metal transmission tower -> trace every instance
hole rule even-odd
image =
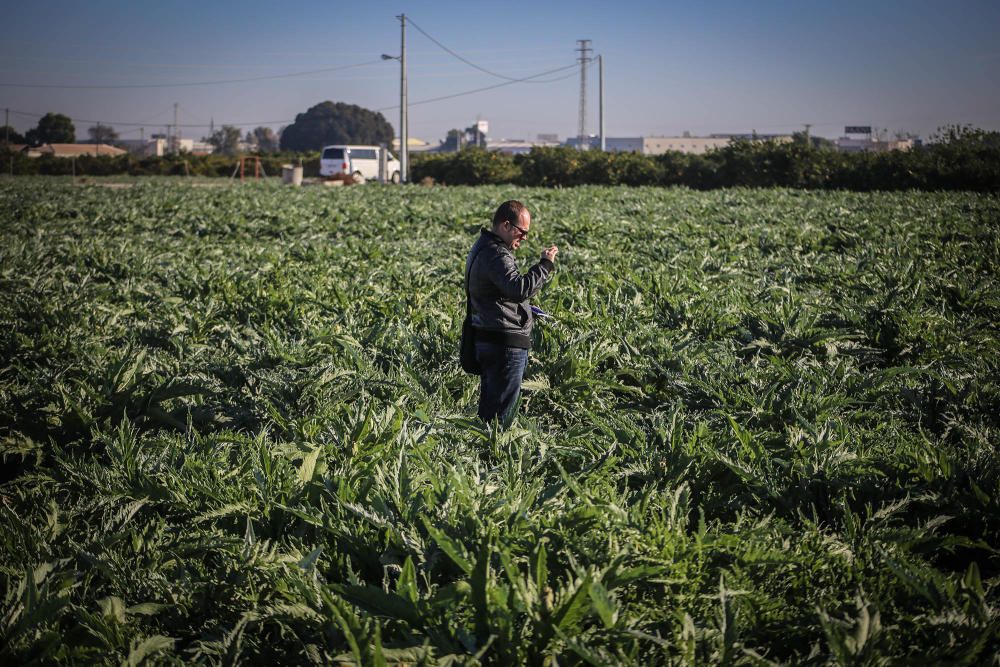
[[[591,40],[583,39],[577,41],[580,46],[576,49],[581,56],[577,59],[580,64],[580,94],[579,109],[578,132],[578,149],[583,150],[585,141],[587,140],[586,129],[586,77],[587,67],[591,60],[590,54],[592,50],[590,47]]]

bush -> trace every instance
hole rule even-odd
[[[212,154],[196,156],[188,154],[141,157],[129,155],[113,157],[109,156],[84,156],[74,159],[46,156],[31,158],[20,152],[0,151],[0,171],[17,175],[71,175],[88,176],[130,175],[135,176],[178,176],[231,177],[234,173],[239,157]],[[297,154],[292,152],[260,155],[264,175],[272,177],[280,175],[283,164],[302,164],[305,177],[316,177],[319,173],[319,153]]]
[[[471,147],[456,153],[425,156],[413,164],[411,170],[411,180],[418,182],[429,176],[439,183],[453,185],[504,184],[519,182],[520,170],[511,156],[489,151],[478,147]]]
[[[521,169],[521,183],[526,185],[545,186],[560,186],[569,187],[587,183],[581,172],[581,166],[586,153],[565,147],[535,147],[528,154],[517,156],[517,162]]]

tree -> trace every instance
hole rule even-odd
[[[276,152],[279,147],[279,139],[272,129],[268,127],[260,126],[253,130],[251,137],[253,143],[257,144],[257,150],[262,153]]]
[[[294,123],[286,128],[282,134],[280,144],[282,150],[299,151],[318,150],[328,144],[371,144],[390,143],[394,136],[393,128],[381,114],[355,105],[326,101],[312,107],[304,113],[297,115]]]
[[[70,118],[62,114],[49,112],[39,120],[37,127],[28,131],[25,138],[28,144],[37,145],[48,143],[75,143],[75,128]]]
[[[11,126],[0,126],[0,141],[6,141],[12,144],[22,144],[26,143],[25,136],[19,133],[16,129]]]
[[[112,144],[119,139],[118,133],[110,126],[99,124],[88,128],[88,134],[92,143],[101,143]]]
[[[211,136],[203,139],[214,146],[216,152],[227,155],[234,155],[238,152],[241,139],[241,134],[239,128],[228,125],[223,125],[220,129],[215,131]]]

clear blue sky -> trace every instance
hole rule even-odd
[[[152,3],[94,0],[35,1],[3,3],[4,26],[0,29],[0,84],[89,85],[171,84],[257,77],[369,63],[352,69],[253,82],[158,88],[25,88],[0,85],[0,110],[64,113],[74,118],[81,139],[91,119],[113,124],[124,139],[139,136],[126,122],[144,123],[147,135],[172,121],[174,102],[179,104],[181,124],[203,125],[181,129],[184,137],[206,136],[208,122],[281,126],[315,103],[330,99],[381,110],[398,132],[399,65],[378,56],[399,53],[399,13],[404,12],[439,41],[478,65],[510,77],[523,77],[575,63],[576,39],[587,38],[605,59],[607,132],[609,136],[727,132],[788,132],[812,122],[814,134],[835,138],[850,123],[929,135],[942,125],[959,123],[1000,130],[1000,0],[743,1],[661,2],[572,2],[559,0],[524,2],[323,2],[187,1]],[[436,142],[452,127],[467,127],[479,117],[489,121],[492,138],[532,138],[539,133],[577,134],[579,73],[571,68],[547,83],[516,84],[410,109],[410,135]],[[504,82],[453,58],[412,27],[407,32],[411,103]],[[597,66],[588,70],[588,130],[597,129]],[[22,131],[34,126],[38,118],[11,113],[11,124]]]

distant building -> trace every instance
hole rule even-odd
[[[193,155],[207,155],[215,152],[215,147],[207,142],[181,138],[169,139],[162,135],[154,135],[149,140],[123,140],[118,143],[130,153],[139,157],[160,157],[171,154],[174,150],[181,153],[187,153]],[[170,150],[173,144],[174,149]]]
[[[164,136],[160,136],[154,135],[151,139],[145,140],[127,140],[122,142],[125,147],[134,155],[142,157],[161,157],[169,153],[168,145],[168,139]]]
[[[706,137],[698,137],[689,135],[678,137],[643,137],[643,144],[642,153],[648,155],[658,155],[670,151],[692,154],[704,154],[710,151],[726,147],[734,140],[761,141],[770,141],[778,143],[789,143],[793,140],[790,135],[772,134],[767,135],[753,134],[712,134]]]
[[[21,151],[29,157],[49,156],[71,158],[85,156],[108,156],[115,157],[128,154],[126,150],[105,144],[78,144],[57,143],[53,144],[43,144],[37,147],[25,146]]]
[[[472,126],[466,129],[466,133],[469,140],[469,145],[472,145],[485,148],[487,144],[487,139],[489,127],[488,121],[477,118],[477,122]]]
[[[425,152],[433,150],[436,148],[426,141],[413,137],[408,137],[407,140],[408,152]],[[391,145],[391,151],[398,157],[400,142],[399,138],[394,138]]]
[[[486,146],[487,150],[504,154],[512,155],[529,153],[535,147],[559,146],[557,141],[540,140],[508,139],[502,139],[500,140],[489,140]]]
[[[605,137],[605,148],[607,152],[643,152],[643,137]],[[589,135],[583,142],[584,150],[600,150],[600,137],[597,135]],[[578,137],[570,137],[563,143],[566,147],[577,149],[581,144]]]
[[[215,146],[209,142],[201,141],[192,141],[191,146],[189,151],[191,154],[196,156],[213,154],[215,151]]]
[[[126,139],[117,141],[118,146],[124,149],[134,155],[138,155],[141,153],[141,149],[145,142],[138,139]]]
[[[844,136],[839,138],[835,142],[838,150],[842,152],[849,153],[869,152],[880,153],[898,150],[908,151],[914,148],[916,144],[914,139],[903,139],[879,140],[869,136],[861,138],[853,138]]]
[[[432,152],[446,153],[459,151],[466,147],[477,146],[486,149],[491,141],[488,137],[489,121],[478,119],[473,125],[464,129],[454,128],[449,130],[444,140],[440,142],[438,146],[426,149]]]
[[[605,147],[607,152],[635,152],[639,153],[643,152],[643,137],[626,137],[622,138],[614,137],[605,137]],[[600,145],[599,136],[593,144],[591,148],[599,149]]]
[[[703,154],[709,151],[727,146],[730,142],[730,138],[716,137],[678,137],[652,136],[650,137],[642,137],[642,153],[646,155],[659,155],[668,152],[678,152],[694,154]]]
[[[793,141],[793,136],[786,134],[769,134],[747,133],[714,133],[707,136],[711,138],[726,138],[732,140],[761,141],[769,141],[777,143],[789,143]]]
[[[563,144],[565,146],[576,149],[589,150],[599,146],[599,137],[596,135],[588,135],[581,140],[579,136],[568,137]]]

